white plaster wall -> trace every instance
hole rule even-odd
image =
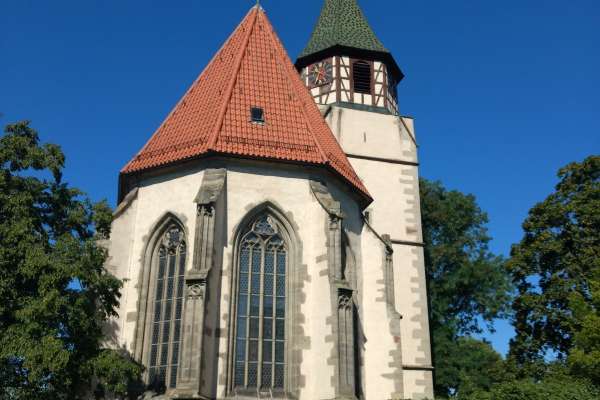
[[[398,116],[390,115],[367,111],[356,110],[348,108],[337,107],[328,115],[327,120],[332,130],[340,140],[341,145],[346,153],[412,162],[418,162],[415,144],[404,127]],[[403,117],[406,124],[414,135],[413,121],[409,118]]]
[[[397,309],[404,316],[401,327],[403,339],[402,343],[403,361],[406,365],[415,366],[420,365],[431,366],[431,351],[428,340],[421,339],[429,334],[429,326],[426,312],[427,298],[423,289],[426,280],[421,271],[421,265],[423,261],[423,249],[402,245],[394,245],[394,267],[398,269],[395,276],[396,302]]]
[[[399,129],[399,119],[394,116],[339,107],[334,107],[327,117],[327,120],[345,152],[349,155],[350,162],[374,199],[370,207],[372,224],[380,234],[389,234],[393,239],[418,242],[422,241],[420,209],[418,190],[418,168],[414,165],[406,165],[397,162],[417,163],[416,147],[405,128]],[[412,120],[407,120],[408,129],[414,130]],[[376,158],[376,160],[358,158],[353,156]]]
[[[231,272],[233,253],[232,242],[235,230],[246,214],[253,208],[267,201],[277,205],[294,226],[298,227],[297,233],[301,242],[301,265],[308,273],[302,294],[297,300],[302,302],[300,318],[302,325],[301,400],[330,399],[335,397],[334,368],[331,357],[334,353],[331,319],[332,314],[327,259],[327,238],[328,216],[310,191],[309,180],[315,171],[279,168],[272,164],[233,162],[219,167],[227,167],[226,202],[226,223],[227,241],[224,248],[223,263],[214,268],[222,268],[220,324],[221,332],[218,369],[219,377],[224,376],[226,367],[225,358],[228,345],[228,325],[230,309]],[[139,284],[146,244],[156,225],[168,212],[180,218],[186,230],[188,247],[187,269],[191,268],[196,218],[196,207],[194,199],[202,183],[203,168],[196,167],[159,177],[146,179],[141,182],[138,195],[114,222],[110,253],[110,262],[117,276],[125,280],[120,315],[115,331],[118,344],[132,351],[136,325],[139,294]],[[369,245],[361,246],[362,224],[359,205],[340,182],[321,175],[337,200],[341,201],[346,218],[344,224],[356,257],[359,286],[359,297],[364,309],[366,329],[373,332],[369,350],[375,353],[387,354],[392,338],[382,340],[375,335],[382,334],[374,324],[379,322],[369,316],[384,313],[383,303],[374,303],[378,289],[371,281],[381,274],[381,245],[370,239]],[[391,383],[380,383],[378,367],[366,374],[372,393],[387,392]],[[362,251],[378,261],[374,264],[366,265],[363,277]],[[223,396],[225,392],[225,383],[220,377],[216,394]],[[376,274],[371,276],[371,268],[375,268]],[[379,395],[372,394],[376,400]]]
[[[123,289],[123,297],[119,313],[122,317],[127,316],[118,333],[121,346],[125,346],[129,351],[133,351],[139,296],[139,288],[146,244],[157,223],[169,212],[175,215],[184,226],[188,245],[188,255],[186,259],[187,269],[191,267],[191,256],[194,244],[190,236],[195,227],[196,206],[193,201],[201,184],[203,173],[200,169],[187,174],[177,173],[164,175],[159,178],[152,178],[145,181],[140,185],[137,197],[131,208],[113,222],[113,230],[111,236],[111,257],[118,269],[118,276],[126,279]],[[115,250],[125,246],[129,247],[130,254],[127,258],[124,253]],[[132,213],[135,209],[135,217],[125,217]]]
[[[390,353],[397,348],[394,339],[390,332],[390,323],[385,300],[384,249],[382,242],[365,227],[362,237],[362,252],[364,264],[363,283],[360,289],[363,295],[362,311],[361,313],[362,327],[366,340],[364,354],[365,388],[366,399],[391,399],[395,389],[393,374],[396,372],[391,364],[392,360]]]
[[[414,167],[369,160],[358,159],[352,158],[351,163],[375,200],[368,208],[373,225],[380,234],[389,234],[393,239],[420,242],[422,238],[420,226],[420,216],[415,208],[418,207],[418,196],[414,191]]]
[[[433,373],[430,371],[426,371],[404,370],[404,387],[405,399],[416,400],[429,400],[433,399]]]
[[[327,120],[359,176],[375,200],[369,208],[371,224],[380,235],[387,234],[395,241],[421,243],[422,238],[418,175],[417,165],[408,165],[418,161],[416,145],[408,132],[414,136],[414,121],[408,118],[404,118],[408,131],[398,117],[371,112],[338,107],[334,107],[328,116]],[[401,324],[402,364],[414,367],[430,367],[432,362],[428,320],[428,310],[423,249],[417,246],[395,244],[394,249],[394,277],[396,309],[404,317]],[[406,371],[404,378],[405,398],[416,398],[433,397],[430,371]],[[377,284],[372,281],[363,285],[364,293],[376,291]],[[362,254],[367,269],[366,260],[380,260],[381,256]],[[363,235],[363,250],[365,246],[366,235]],[[377,326],[378,321],[366,322]],[[367,382],[376,382],[372,376]],[[367,373],[373,372],[367,367]]]
[[[138,204],[137,195],[130,199],[128,204],[119,215],[117,215],[111,227],[111,239],[109,246],[109,257],[106,262],[107,269],[119,279],[124,280],[122,294],[120,301],[121,306],[118,318],[114,319],[109,326],[107,330],[108,334],[108,344],[112,347],[124,347],[131,352],[131,344],[124,340],[123,333],[126,328],[128,319],[135,319],[135,309],[133,314],[128,315],[126,306],[129,299],[130,291],[129,289],[130,283],[129,279],[130,273],[129,269],[132,264],[132,251],[134,235],[135,223],[137,216]]]

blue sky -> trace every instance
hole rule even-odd
[[[489,213],[493,251],[504,255],[521,236],[521,224],[531,206],[551,192],[556,182],[556,171],[563,165],[600,152],[600,2],[596,0],[521,0],[489,1],[464,0],[446,1],[364,0],[360,3],[376,33],[393,54],[407,77],[398,87],[402,114],[416,117],[422,176],[443,181],[447,187],[475,194],[482,208]],[[67,155],[66,179],[97,199],[106,198],[115,206],[118,171],[145,142],[252,5],[252,0],[207,1],[197,0],[52,0],[0,0],[0,125],[29,118],[44,140],[60,144]],[[318,16],[322,0],[287,1],[265,0],[261,1],[292,59],[301,51]],[[506,322],[499,321],[497,334],[489,336],[496,348],[504,354],[512,331]]]

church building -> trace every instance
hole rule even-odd
[[[114,215],[107,268],[125,282],[118,316],[109,326],[110,345],[126,350],[145,367],[144,378],[148,386],[168,399],[240,400],[263,399],[330,400],[396,400],[433,398],[433,376],[419,196],[417,145],[413,120],[400,115],[397,86],[404,76],[394,58],[375,35],[356,0],[326,0],[308,44],[294,65],[260,4],[252,8],[144,146],[121,171],[119,179],[119,205]]]

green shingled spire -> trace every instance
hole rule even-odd
[[[299,57],[302,58],[319,52],[334,46],[339,46],[348,47],[360,50],[389,53],[373,32],[362,11],[355,0],[326,0],[319,19],[308,44]]]

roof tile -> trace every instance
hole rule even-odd
[[[363,195],[370,199],[368,192],[356,174],[306,88],[300,79],[282,44],[261,7],[253,7],[248,14],[143,148],[122,170],[121,174],[128,174],[201,156],[210,152],[245,157],[306,163],[330,168]],[[264,111],[265,123],[253,123],[250,118],[251,107],[261,107]]]

